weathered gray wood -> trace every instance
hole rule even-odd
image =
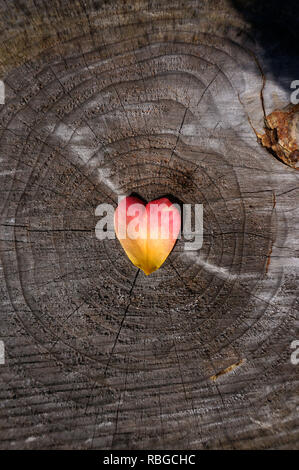
[[[14,1],[1,1],[0,71],[6,87],[6,104],[0,106],[0,179],[1,201],[0,339],[5,342],[6,364],[0,366],[0,448],[64,449],[111,448],[199,449],[298,448],[298,366],[290,364],[291,343],[296,337],[296,319],[298,312],[298,225],[299,173],[274,158],[256,139],[263,131],[265,114],[289,103],[288,90],[272,74],[268,55],[252,32],[246,18],[229,1],[120,2]],[[116,240],[101,242],[95,238],[95,207],[102,202],[112,202],[116,207],[118,195],[136,192],[150,200],[169,193],[186,203],[204,203],[204,244],[200,252],[186,252],[181,239],[162,268],[148,277],[131,265]]]

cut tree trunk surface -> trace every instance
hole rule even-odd
[[[281,162],[261,145],[257,136],[264,134],[265,116],[290,103],[290,83],[298,77],[292,75],[293,54],[275,54],[275,40],[271,50],[284,75],[277,79],[271,55],[257,29],[236,5],[243,2],[215,1],[38,1],[0,1],[0,73],[5,85],[5,104],[0,106],[0,185],[1,195],[0,242],[0,338],[5,344],[5,364],[0,365],[0,449],[189,449],[298,448],[298,366],[291,363],[291,344],[296,338],[299,269],[298,248],[299,172]],[[95,235],[96,207],[103,202],[117,206],[119,196],[135,193],[149,201],[169,194],[186,204],[204,204],[204,238],[201,250],[186,251],[181,238],[162,267],[148,277],[131,264],[117,240],[98,240]]]

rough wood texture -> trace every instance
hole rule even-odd
[[[1,1],[0,71],[6,86],[6,103],[0,106],[1,207],[0,338],[5,341],[6,365],[0,365],[0,447],[41,449],[111,449],[298,448],[298,367],[290,363],[298,310],[298,225],[299,173],[274,158],[257,142],[257,134],[263,133],[264,115],[289,104],[289,83],[298,78],[282,68],[293,61],[291,55],[279,56],[284,83],[277,79],[269,51],[258,38],[255,27],[238,7],[241,2],[211,1],[79,1]],[[148,201],[169,193],[187,203],[204,203],[204,244],[200,252],[186,252],[180,240],[162,268],[148,278],[129,263],[117,240],[101,242],[95,238],[95,207],[102,202],[112,202],[116,207],[118,195],[137,192]]]

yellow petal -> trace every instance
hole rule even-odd
[[[140,199],[133,197],[127,197],[122,200],[115,212],[114,221],[116,234],[125,252],[133,264],[143,270],[147,276],[159,268],[164,262],[170,253],[175,243],[181,227],[181,217],[179,209],[172,204],[167,198],[164,198],[150,202],[146,206]]]

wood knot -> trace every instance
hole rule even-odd
[[[289,166],[295,169],[299,169],[299,144],[298,140],[299,118],[299,105],[289,105],[283,110],[275,110],[265,118],[265,134],[259,137],[260,143],[277,158]]]

